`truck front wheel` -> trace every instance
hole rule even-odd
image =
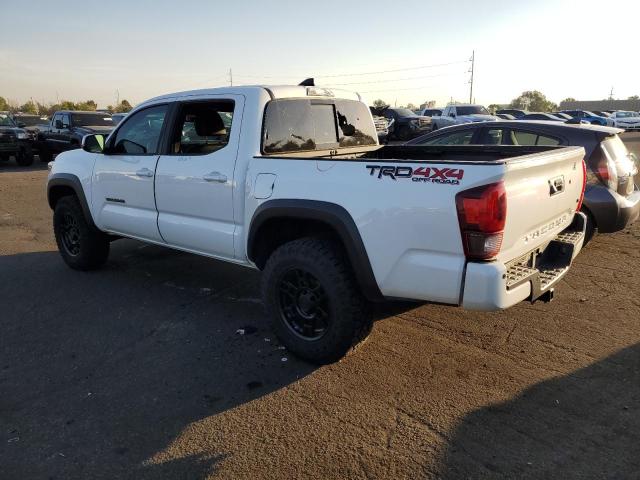
[[[104,264],[108,257],[109,251],[109,241],[107,236],[89,225],[84,215],[81,205],[76,196],[65,196],[59,200],[55,206],[53,220],[54,232],[58,248],[63,259],[68,266],[77,270],[92,270],[98,268]]]
[[[315,238],[303,238],[283,244],[271,255],[265,267],[262,278],[262,292],[265,307],[272,321],[274,330],[285,347],[300,357],[314,363],[323,364],[337,361],[371,331],[371,315],[370,306],[361,293],[341,246],[330,240]]]

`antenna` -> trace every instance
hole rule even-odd
[[[470,85],[469,104],[473,103],[472,98],[473,100],[473,90],[474,76],[475,56],[475,50],[472,51],[472,56],[470,60],[471,63],[470,74],[471,72]]]

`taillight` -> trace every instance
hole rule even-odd
[[[486,185],[459,192],[456,196],[456,205],[465,256],[469,259],[486,260],[493,258],[499,253],[502,243],[507,210],[507,197],[503,181],[492,184]]]
[[[583,203],[585,190],[587,181],[587,170],[585,161],[583,159],[582,164],[582,180],[583,178],[581,194],[576,207],[576,212],[579,212]]]
[[[618,180],[617,169],[614,160],[610,158],[607,152],[603,149],[602,154],[599,159],[596,167],[595,172],[599,179],[612,190],[617,191],[618,187]]]

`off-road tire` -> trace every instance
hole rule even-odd
[[[109,241],[107,236],[90,225],[85,217],[77,196],[65,196],[58,201],[55,207],[53,216],[54,232],[59,251],[66,264],[73,269],[85,271],[97,269],[105,263],[109,254]],[[75,232],[72,236],[74,240],[73,246],[78,248],[74,253],[69,246],[69,235],[67,226],[70,222],[74,223]]]
[[[271,319],[273,328],[283,345],[289,350],[301,358],[317,364],[331,363],[340,359],[353,347],[367,336],[371,330],[372,322],[371,308],[359,289],[351,268],[342,247],[333,240],[310,237],[289,242],[279,247],[268,259],[262,276],[261,289],[265,308]],[[301,270],[309,273],[318,280],[326,295],[329,322],[324,334],[318,339],[308,339],[296,334],[286,321],[282,308],[282,296],[281,282],[290,270]]]
[[[21,151],[17,153],[15,157],[16,163],[20,166],[28,166],[32,165],[34,161],[34,157],[32,152],[28,151],[21,150]]]

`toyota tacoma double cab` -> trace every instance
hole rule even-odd
[[[585,184],[583,147],[508,146],[379,146],[371,113],[357,93],[308,86],[248,86],[199,90],[160,96],[137,106],[107,138],[92,134],[83,138],[82,149],[65,152],[50,166],[47,189],[56,241],[62,258],[72,269],[97,269],[108,259],[110,242],[127,237],[262,270],[261,287],[264,306],[282,343],[295,354],[319,364],[338,360],[369,332],[371,325],[371,301],[406,299],[444,303],[477,310],[505,309],[524,300],[550,300],[555,286],[584,244],[585,217],[579,212]]]
[[[90,134],[100,134],[105,135],[113,130],[114,125],[110,114],[92,111],[75,111],[66,110],[55,112],[48,125],[41,128],[38,133],[37,146],[40,159],[44,162],[50,162],[56,154],[69,150],[80,148],[83,137]]]

